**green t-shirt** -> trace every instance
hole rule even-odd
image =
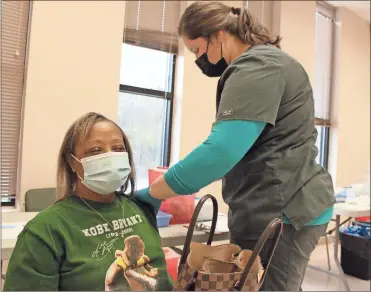
[[[112,203],[99,203],[87,200],[83,201],[78,197],[73,195],[62,201],[57,203],[43,211],[27,224],[19,236],[10,260],[4,286],[4,291],[61,290],[89,291],[93,290],[108,291],[153,290],[157,291],[172,290],[173,283],[167,272],[165,257],[161,245],[161,239],[157,229],[155,215],[152,209],[122,195],[117,195],[117,199]]]

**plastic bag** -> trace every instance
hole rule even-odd
[[[366,224],[361,224],[363,225],[357,224],[353,224],[355,225],[346,228],[342,228],[341,231],[342,233],[358,237],[366,238],[367,239],[371,239],[370,226]]]
[[[194,211],[195,205],[195,194],[191,195],[183,195],[185,196],[180,195],[176,197],[165,200],[161,205],[160,210],[161,211],[172,215],[170,222],[171,225],[176,224],[183,224],[190,223]],[[166,167],[159,167],[148,170],[149,184],[151,185],[157,178],[165,173],[168,168]]]

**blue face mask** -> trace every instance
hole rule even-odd
[[[131,169],[127,152],[109,152],[85,158],[78,160],[75,156],[71,154],[74,159],[81,163],[84,171],[84,180],[77,174],[78,176],[86,187],[95,192],[102,195],[107,195],[113,193],[125,184],[131,171]]]

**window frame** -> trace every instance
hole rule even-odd
[[[161,161],[161,167],[167,167],[170,165],[171,149],[172,131],[173,111],[174,99],[175,81],[175,77],[176,61],[177,55],[169,51],[172,59],[169,65],[169,69],[171,69],[171,81],[170,92],[166,91],[155,90],[146,88],[121,84],[119,86],[119,92],[124,93],[138,94],[144,96],[148,96],[161,99],[167,100],[165,113],[164,138],[161,146],[163,155]]]
[[[330,131],[330,128],[325,126],[319,126],[320,128],[320,132],[317,138],[318,139],[319,138],[321,143],[320,144],[320,149],[318,149],[319,153],[319,161],[320,165],[327,169],[328,168],[329,152]]]
[[[329,81],[329,106],[330,114],[329,119],[325,119],[315,118],[315,125],[320,127],[320,132],[317,139],[320,139],[319,159],[319,162],[321,166],[328,169],[330,136],[331,128],[331,111],[333,96],[333,77],[334,73],[335,47],[335,40],[336,18],[336,8],[323,1],[316,1],[316,7],[315,14],[319,14],[324,17],[330,19],[333,27],[333,32],[331,38],[331,50],[330,65],[329,74],[330,72]]]

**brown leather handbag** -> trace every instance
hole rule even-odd
[[[280,219],[275,219],[270,222],[260,237],[253,251],[247,250],[243,250],[238,246],[234,244],[224,244],[216,246],[211,246],[216,227],[218,212],[218,206],[216,198],[211,195],[205,195],[200,200],[196,207],[191,220],[179,265],[177,282],[174,287],[173,291],[206,291],[210,290],[219,291],[258,291],[263,282],[279,239],[282,233],[283,224]],[[203,204],[210,198],[213,204],[213,217],[207,245],[191,242],[197,219]],[[262,266],[259,255],[267,240],[274,233],[271,247],[269,251],[265,267]]]

